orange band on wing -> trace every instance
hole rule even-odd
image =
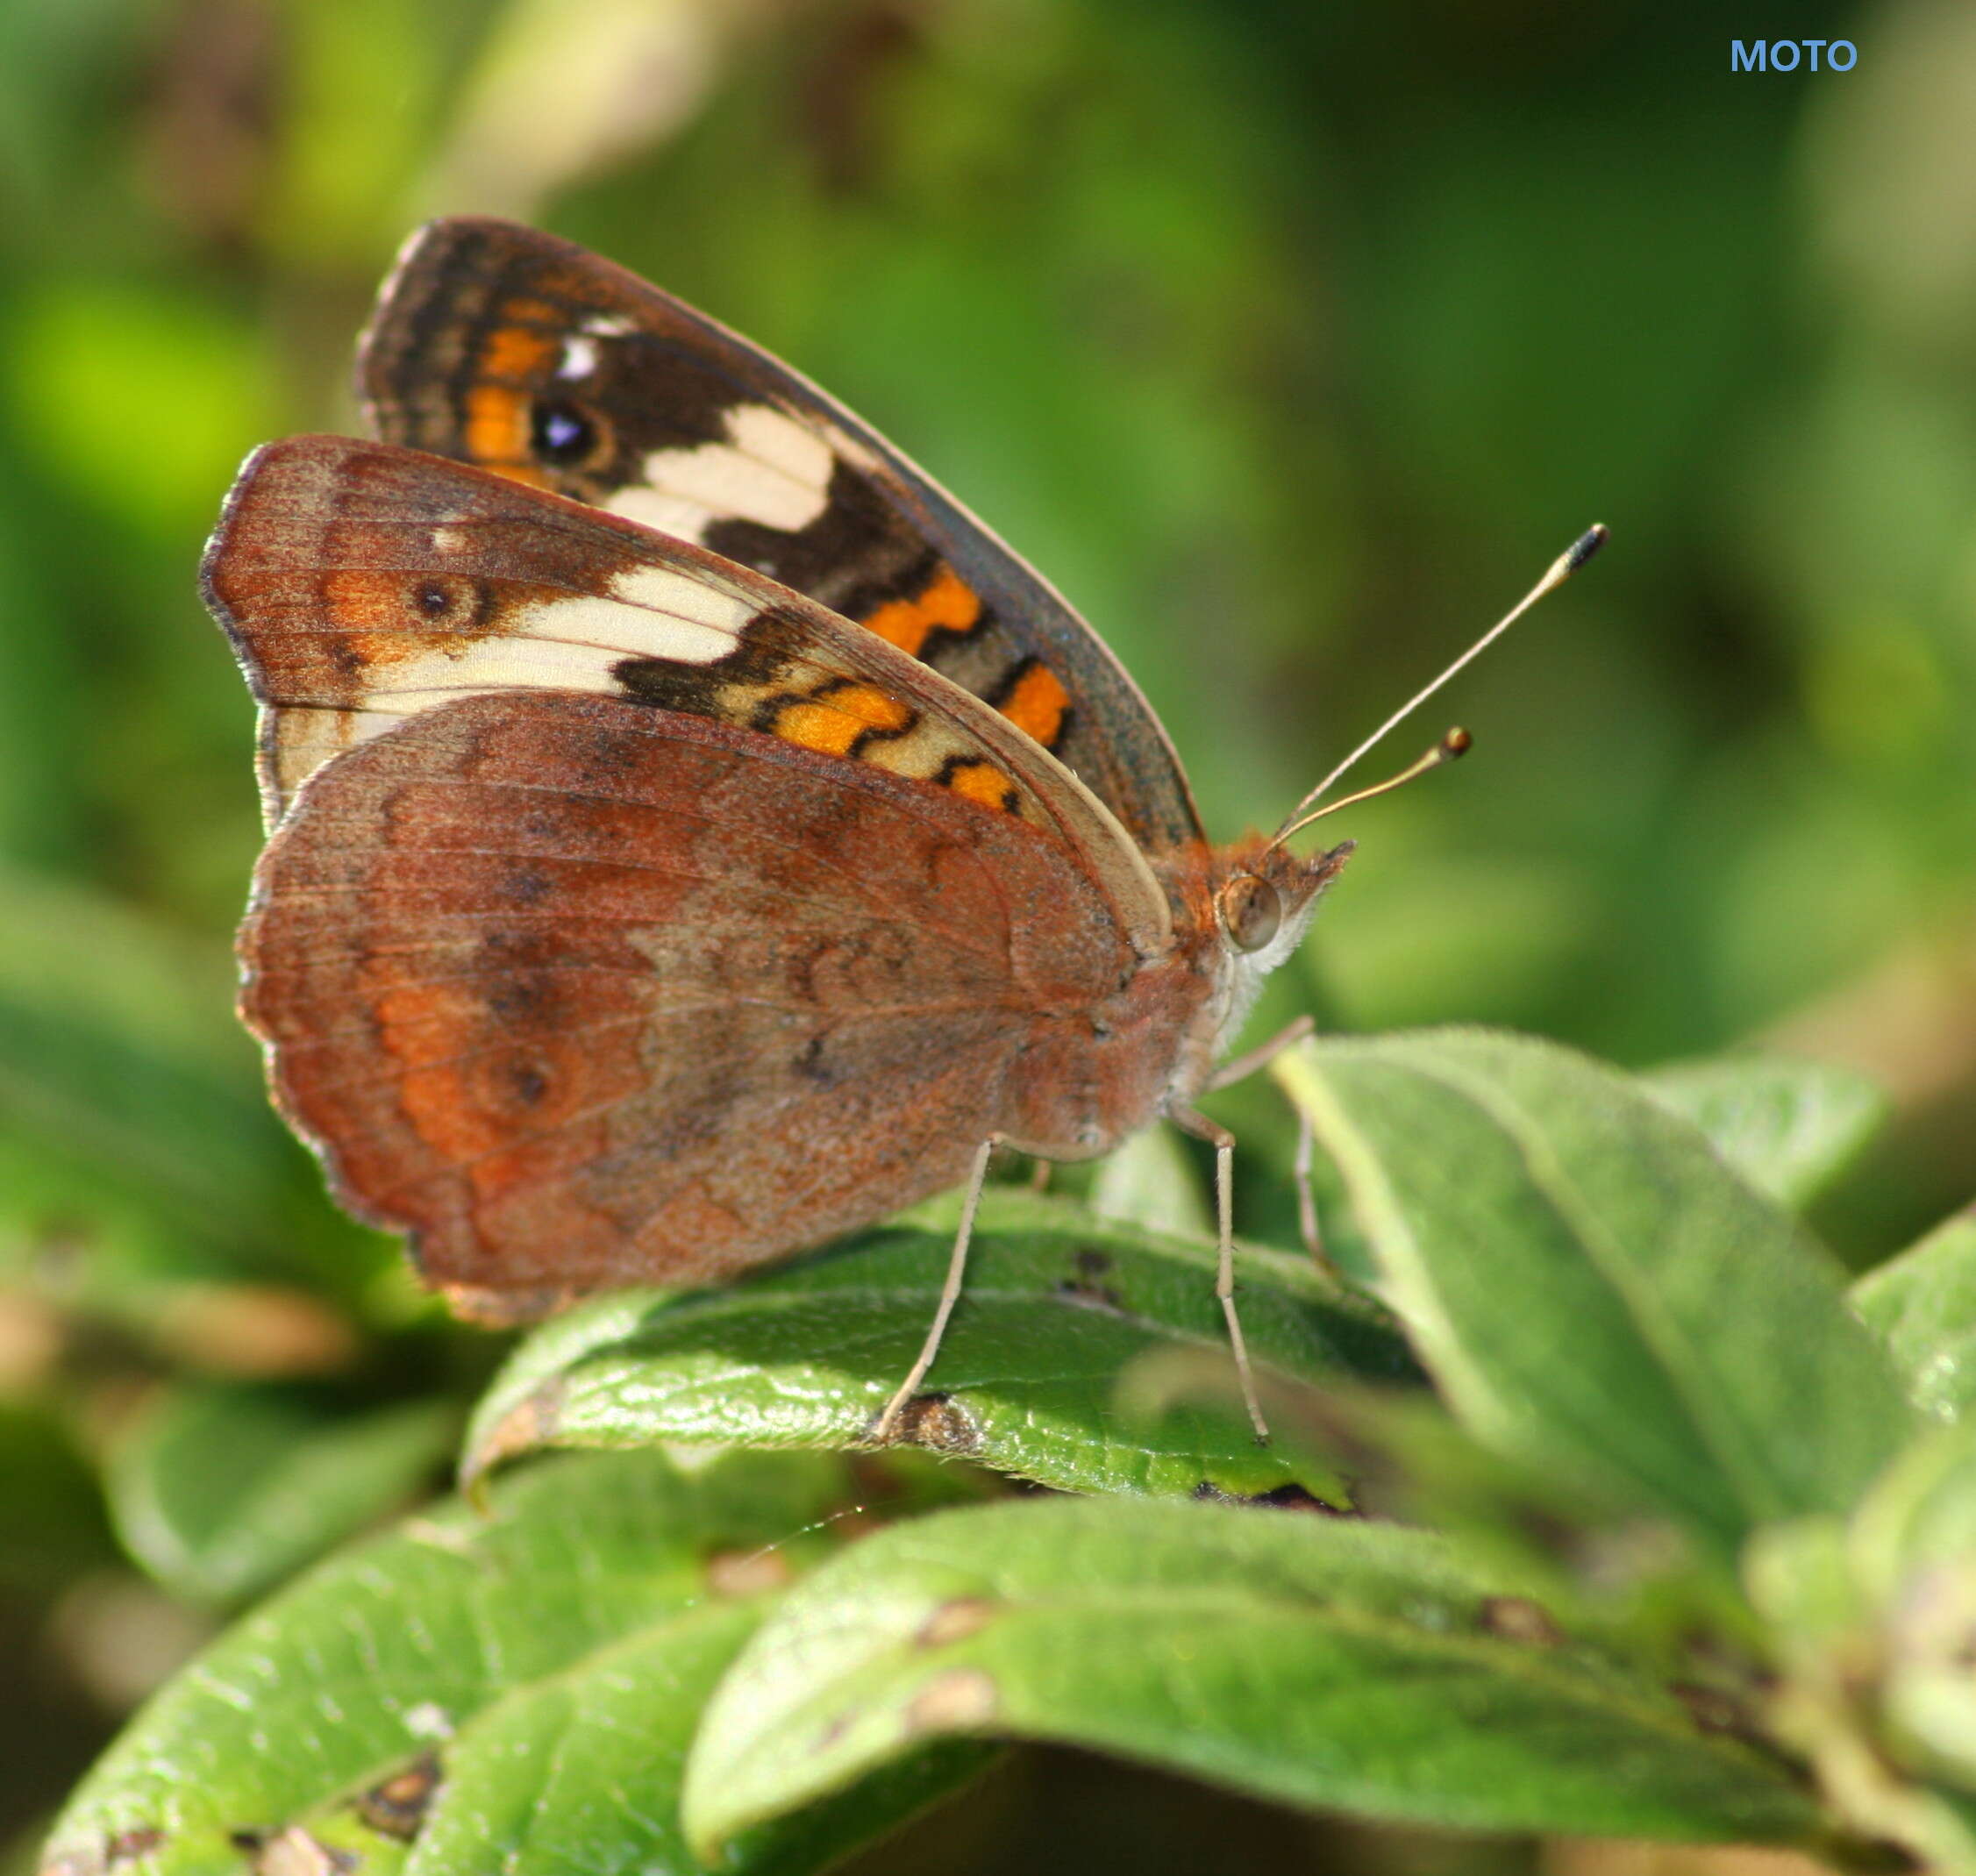
[[[522,326],[508,325],[496,329],[489,336],[478,362],[481,371],[489,377],[528,382],[557,356],[558,347],[555,341],[544,333]]]
[[[525,461],[529,438],[528,400],[522,393],[503,385],[484,383],[473,386],[467,394],[466,440],[472,460],[489,464]]]
[[[1024,671],[1007,699],[999,707],[1001,713],[1017,728],[1046,748],[1052,748],[1061,731],[1071,702],[1070,695],[1049,667],[1038,662]]]
[[[804,699],[787,705],[777,714],[771,729],[775,736],[821,753],[838,756],[848,755],[866,732],[874,731],[895,734],[911,727],[916,714],[909,705],[871,686],[852,685],[831,691],[825,699]]]
[[[993,764],[979,760],[959,763],[941,778],[950,789],[981,804],[1004,811],[1013,812],[1019,800],[1011,780]]]
[[[360,567],[339,567],[326,571],[321,577],[321,599],[330,624],[338,631],[360,634],[403,632],[407,622],[407,575],[396,570]]]
[[[943,564],[931,580],[915,598],[888,601],[860,622],[868,629],[917,658],[931,633],[938,628],[958,632],[969,631],[981,618],[981,603],[977,595],[949,567]]]
[[[474,385],[466,396],[465,443],[467,460],[517,481],[536,487],[549,488],[551,479],[531,460],[530,400],[526,394],[494,382]]]

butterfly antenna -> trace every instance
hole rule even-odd
[[[1470,732],[1458,726],[1449,729],[1441,740],[1397,774],[1386,780],[1319,806],[1285,825],[1267,844],[1265,852],[1274,849],[1314,822],[1362,802],[1398,789],[1426,773],[1460,757],[1473,745]]]
[[[1330,804],[1316,814],[1308,812],[1333,786],[1388,734],[1478,657],[1536,604],[1580,569],[1604,545],[1609,534],[1603,524],[1594,524],[1556,560],[1528,594],[1507,614],[1359,744],[1293,808],[1270,844],[1273,848],[1316,818],[1397,787],[1464,753],[1470,742],[1465,731],[1454,731],[1398,776]]]

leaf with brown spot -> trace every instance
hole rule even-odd
[[[799,1572],[841,1544],[830,1514],[850,1492],[842,1465],[811,1454],[735,1454],[684,1475],[659,1453],[565,1455],[489,1485],[484,1513],[453,1502],[324,1563],[222,1637],[143,1710],[78,1791],[54,1830],[45,1866],[61,1876],[98,1876],[140,1857],[147,1876],[389,1876],[393,1870],[503,1870],[514,1876],[581,1867],[696,1871],[677,1825],[678,1772],[708,1697],[738,1650]],[[725,1869],[788,1876],[822,1866],[945,1789],[981,1762],[981,1749],[942,1747],[823,1815],[760,1833]]]
[[[1245,1507],[1052,1497],[940,1513],[881,1532],[819,1567],[748,1641],[711,1701],[685,1779],[684,1815],[696,1848],[710,1859],[736,1833],[809,1806],[931,1735],[1041,1739],[1117,1754],[1278,1801],[1461,1829],[1788,1841],[1814,1827],[1816,1809],[1775,1756],[1704,1728],[1653,1675],[1558,1625],[1554,1642],[1533,1646],[1533,1587],[1516,1571],[1434,1533],[1366,1521],[1270,1516]]]
[[[934,1368],[904,1424],[910,1443],[1061,1489],[1189,1494],[1201,1485],[1242,1498],[1301,1492],[1337,1509],[1351,1501],[1335,1469],[1290,1442],[1259,1449],[1233,1397],[1177,1400],[1156,1412],[1129,1412],[1117,1397],[1119,1374],[1150,1351],[1195,1351],[1229,1374],[1224,1325],[1213,1293],[1213,1245],[1102,1220],[1067,1202],[1005,1189],[991,1191],[981,1207],[965,1289]],[[952,1231],[944,1201],[819,1256],[713,1293],[622,1292],[548,1323],[523,1345],[478,1409],[464,1446],[469,1479],[533,1448],[682,1442],[848,1447],[861,1443],[916,1353],[938,1299]],[[1250,1348],[1265,1369],[1320,1386],[1342,1380],[1407,1384],[1416,1371],[1376,1306],[1318,1276],[1305,1256],[1243,1247],[1238,1263]],[[1105,1305],[1095,1307],[1081,1283],[1102,1273]]]

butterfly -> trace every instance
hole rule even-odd
[[[1295,950],[1350,844],[1298,857],[1279,833],[1210,845],[1166,732],[1111,652],[1045,581],[891,445],[774,357],[617,266],[558,238],[494,219],[446,218],[419,230],[401,254],[360,347],[359,387],[376,441],[310,435],[265,445],[244,465],[206,553],[203,587],[260,703],[259,772],[268,836],[239,938],[242,1016],[265,1045],[275,1099],[353,1214],[406,1235],[420,1273],[464,1316],[519,1322],[601,1288],[720,1283],[959,1185],[967,1191],[938,1320],[873,1436],[895,1434],[952,1309],[992,1146],[1053,1160],[1092,1158],[1163,1116],[1216,1149],[1221,1297],[1259,1437],[1265,1434],[1233,1303],[1230,1137],[1192,1103],[1231,1067],[1222,1059],[1266,978]]]

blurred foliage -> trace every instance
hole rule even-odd
[[[1813,1221],[1856,1267],[1873,1264],[1969,1197],[1976,1095],[1976,16],[1958,0],[1799,5],[1789,30],[1856,40],[1853,72],[1732,76],[1719,9],[1613,0],[1292,5],[1288,0],[8,0],[0,8],[0,1680],[30,1694],[0,1710],[0,1842],[44,1815],[123,1711],[200,1632],[118,1546],[97,1477],[132,1477],[168,1414],[242,1389],[273,1436],[471,1392],[499,1351],[417,1301],[389,1245],[341,1221],[259,1096],[253,1051],[228,1010],[226,941],[259,842],[246,695],[193,589],[197,549],[237,460],[268,435],[352,425],[348,348],[394,246],[426,214],[487,210],[535,220],[595,246],[771,346],[884,428],[1058,581],[1117,649],[1170,725],[1216,833],[1269,820],[1597,517],[1615,546],[1445,700],[1480,745],[1465,768],[1351,817],[1363,851],[1258,1026],[1309,1007],[1345,1030],[1471,1017],[1544,1031],[1638,1066],[1762,1041],[1871,1074],[1892,1101],[1891,1143],[1820,1199]],[[1231,1855],[1439,1869],[1454,1854],[1230,1815]],[[324,1485],[346,1529],[392,1509],[412,1480],[375,1459]],[[1077,1838],[1075,1780],[1038,1771],[951,1829],[1009,1844],[1011,1791],[1048,1791]],[[1261,1161],[1287,1150],[1288,1120],[1259,1086],[1217,1100]],[[1287,1242],[1284,1188],[1249,1178],[1244,1227]],[[321,1480],[337,1459],[297,1449],[282,1462]]]

